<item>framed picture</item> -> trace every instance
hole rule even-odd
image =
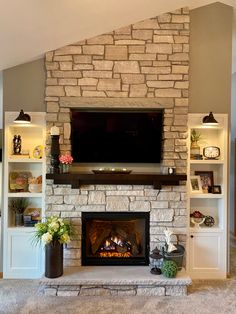
[[[213,173],[213,171],[195,171],[195,175],[199,175],[201,180],[201,184],[203,193],[212,193],[212,188],[214,184]]]
[[[39,145],[35,147],[33,151],[33,156],[34,158],[38,158],[38,159],[42,158],[43,154],[43,146],[41,145]]]
[[[219,185],[213,185],[212,188],[212,193],[215,194],[221,194],[221,186]]]
[[[200,176],[196,176],[198,175],[194,176],[190,176],[190,189],[191,193],[202,193],[202,189]]]

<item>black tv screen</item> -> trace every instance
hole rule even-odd
[[[94,111],[72,110],[71,133],[72,155],[75,162],[94,163],[151,163],[160,163],[161,160],[162,148],[163,110],[147,111]]]

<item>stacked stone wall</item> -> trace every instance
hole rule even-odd
[[[178,173],[186,173],[187,151],[186,141],[189,85],[189,10],[184,8],[130,25],[106,34],[72,44],[54,51],[48,52],[45,59],[46,73],[47,133],[47,151],[50,152],[50,139],[49,130],[54,124],[60,128],[60,149],[62,153],[71,150],[70,133],[71,133],[70,110],[74,108],[133,108],[137,109],[164,108],[163,151],[162,167],[175,166]],[[151,211],[151,242],[155,243],[155,238],[160,238],[164,228],[169,226],[182,229],[178,231],[183,241],[187,223],[186,212],[186,186],[176,187],[165,187],[157,196],[157,191],[145,186],[139,188],[131,186],[92,186],[84,187],[78,190],[73,190],[68,186],[55,186],[48,180],[46,201],[47,205],[47,215],[54,214],[70,218],[80,226],[80,216],[82,211],[97,211],[124,210]],[[72,242],[66,252],[66,258],[69,265],[76,265],[80,263],[80,237],[78,241]]]

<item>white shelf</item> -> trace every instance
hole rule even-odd
[[[210,164],[208,165],[217,164],[224,164],[224,160],[194,160],[190,159],[190,164]]]
[[[191,277],[202,279],[210,279],[226,278],[227,268],[227,234],[227,209],[228,205],[227,201],[228,179],[228,114],[213,114],[220,125],[207,127],[202,125],[202,120],[208,113],[201,114],[189,114],[188,117],[188,173],[187,171],[188,178],[189,190],[188,209],[189,207],[188,215],[195,211],[199,211],[204,215],[212,217],[216,223],[210,228],[203,223],[198,228],[191,223],[190,218],[188,224],[188,229],[189,235],[187,243],[188,247],[187,270]],[[198,142],[200,154],[203,154],[204,147],[211,146],[219,147],[220,151],[220,155],[219,159],[190,159],[191,145],[191,133],[194,128],[201,136]],[[204,193],[190,193],[190,177],[194,175],[197,171],[202,172],[201,179],[201,185],[205,184],[214,185],[219,185],[222,190],[222,194]],[[213,182],[207,181],[203,177],[204,172],[213,174]]]
[[[10,163],[14,163],[12,162],[17,163],[15,162],[24,163],[43,163],[44,161],[44,159],[40,159],[24,158],[8,158],[8,160],[6,160]]]
[[[38,193],[22,192],[18,192],[14,193],[13,191],[13,193],[9,192],[8,195],[8,197],[12,197],[14,198],[19,197],[34,198],[38,197],[42,197],[42,193]]]
[[[22,226],[18,227],[14,226],[8,227],[9,230],[11,230],[19,232],[24,232],[28,231],[29,232],[33,232],[35,231],[35,227],[28,227]]]
[[[222,199],[224,196],[224,194],[220,194],[204,193],[195,193],[197,194],[192,194],[188,195],[191,197],[189,198],[208,199]]]
[[[4,221],[3,261],[3,274],[4,278],[40,278],[43,273],[43,253],[42,248],[33,244],[35,228],[34,226],[15,226],[15,214],[11,209],[12,201],[22,198],[26,198],[28,205],[26,208],[35,208],[40,209],[40,217],[45,216],[45,201],[46,179],[46,155],[45,151],[46,137],[46,121],[44,112],[26,112],[31,116],[32,124],[28,125],[17,125],[13,123],[14,119],[18,116],[19,112],[5,112],[5,130],[4,153],[4,168],[5,172],[4,181],[4,196],[3,207],[4,213],[3,217]],[[42,192],[38,193],[22,192],[15,192],[16,190],[9,189],[11,176],[13,172],[17,173],[24,172],[35,177],[42,176]],[[21,153],[26,152],[30,155],[13,155],[13,139],[16,134],[21,136]],[[43,154],[42,158],[33,158],[34,149],[40,145],[43,147]],[[20,257],[18,252],[21,252]]]
[[[191,227],[189,229],[190,233],[212,233],[216,232],[218,233],[222,233],[225,231],[223,230],[219,227],[209,227],[205,226],[207,227],[201,227],[197,228]]]

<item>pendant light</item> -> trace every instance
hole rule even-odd
[[[204,117],[203,116],[202,124],[206,126],[211,126],[218,125],[218,123],[214,117],[212,112],[210,112],[209,115],[208,115]]]
[[[21,124],[29,124],[31,123],[31,119],[30,115],[29,115],[23,112],[25,111],[21,110],[20,111],[20,112],[18,116],[14,121],[14,123]]]

